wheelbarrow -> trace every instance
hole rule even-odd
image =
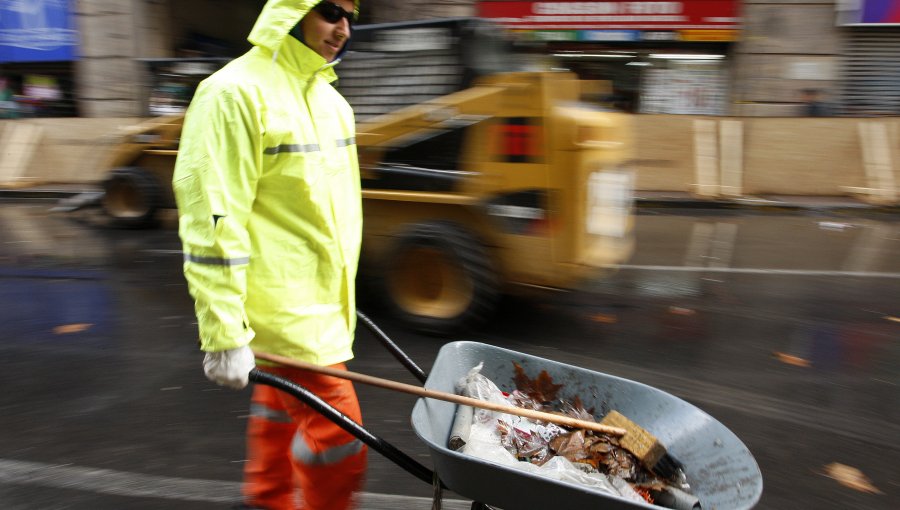
[[[699,509],[742,510],[753,508],[762,495],[762,476],[755,460],[744,444],[722,424],[696,407],[674,396],[641,383],[478,342],[458,341],[445,344],[440,350],[429,376],[424,373],[391,339],[363,314],[359,313],[360,322],[373,332],[383,345],[430,391],[452,393],[456,392],[456,383],[478,364],[483,364],[481,372],[505,391],[514,391],[514,362],[531,375],[546,371],[567,395],[578,395],[586,408],[601,416],[614,409],[629,417],[659,439],[671,454],[680,460],[694,496],[699,500]],[[296,397],[420,480],[435,486],[435,508],[439,508],[440,491],[445,488],[473,501],[472,510],[496,507],[508,510],[542,508],[583,510],[588,507],[607,510],[660,509],[657,505],[633,501],[570,482],[552,479],[460,453],[448,447],[458,403],[421,397],[412,408],[411,422],[414,432],[427,445],[434,470],[429,469],[331,407],[308,390],[289,381],[255,368],[250,375],[251,381],[276,387]]]

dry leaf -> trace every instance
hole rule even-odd
[[[94,325],[93,324],[81,323],[71,324],[54,327],[53,333],[58,335],[77,333],[85,331]]]
[[[602,313],[598,313],[590,316],[590,320],[594,322],[608,324],[613,324],[617,322],[617,318],[615,315]]]
[[[876,488],[866,476],[861,471],[856,468],[838,463],[832,463],[825,466],[825,475],[837,481],[841,484],[852,489],[862,492],[874,494],[883,494],[880,490]]]
[[[885,316],[884,318],[889,321],[896,322],[900,322],[900,317],[892,316]]]
[[[516,388],[525,393],[538,402],[550,402],[556,400],[558,391],[564,386],[561,384],[554,384],[551,377],[546,370],[542,370],[536,379],[530,379],[525,373],[523,368],[513,361],[515,373],[514,381]]]
[[[773,354],[778,360],[784,363],[795,366],[803,367],[807,367],[811,366],[811,362],[807,359],[792,355],[777,351],[774,351]]]

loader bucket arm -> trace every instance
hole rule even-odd
[[[361,167],[362,171],[378,162],[386,151],[406,146],[439,131],[470,125],[492,116],[497,111],[497,97],[509,91],[510,87],[521,87],[525,84],[500,84],[479,85],[416,105],[404,108],[373,118],[359,125],[357,131],[357,142],[360,149]]]
[[[104,167],[108,171],[116,168],[130,166],[148,150],[177,150],[184,118],[183,114],[154,118],[123,129],[121,133],[122,141],[110,155],[108,161]]]

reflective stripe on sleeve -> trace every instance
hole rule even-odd
[[[185,252],[184,257],[185,262],[192,262],[202,264],[211,265],[230,266],[245,265],[249,263],[250,259],[249,257],[241,257],[229,259],[226,259],[214,257],[205,257],[197,256],[186,253]]]
[[[319,152],[320,148],[318,144],[284,144],[274,147],[266,148],[263,152],[267,155],[275,155],[281,153]]]
[[[343,460],[361,452],[363,448],[363,443],[358,439],[346,444],[330,448],[317,453],[312,451],[306,443],[302,435],[298,432],[294,437],[292,442],[291,451],[295,460],[306,465],[326,465],[335,464]]]
[[[342,139],[338,139],[336,142],[336,146],[339,147],[345,147],[355,145],[356,143],[355,137],[349,137],[351,138]]]
[[[291,423],[291,418],[285,411],[275,410],[268,407],[262,404],[253,402],[250,407],[250,417],[258,418],[273,422],[286,423]]]

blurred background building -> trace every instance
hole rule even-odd
[[[896,0],[727,0],[538,2],[495,0],[364,0],[361,23],[377,23],[441,17],[483,16],[506,26],[523,52],[546,56],[547,66],[571,69],[583,78],[612,81],[612,92],[601,99],[628,112],[749,116],[794,116],[803,114],[804,90],[815,89],[836,115],[900,115],[900,3]],[[142,116],[179,111],[187,102],[197,81],[248,48],[246,36],[265,0],[0,0],[0,70],[23,115],[105,117]]]

